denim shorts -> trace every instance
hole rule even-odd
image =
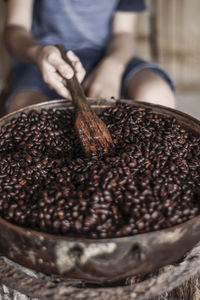
[[[5,103],[5,108],[7,112],[13,97],[19,92],[22,91],[27,90],[39,92],[45,94],[49,100],[59,99],[63,98],[53,90],[49,88],[47,84],[43,80],[41,74],[39,70],[36,66],[29,64],[21,63],[17,63],[14,69],[13,74],[13,79],[14,87],[12,92],[8,98]],[[121,89],[121,93],[120,98],[124,98],[126,89],[130,79],[138,72],[144,69],[150,69],[161,76],[169,85],[174,92],[175,90],[175,86],[173,81],[164,69],[157,64],[152,62],[145,61],[137,57],[133,57],[127,65],[122,78]]]

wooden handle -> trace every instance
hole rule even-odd
[[[63,44],[58,44],[56,45],[55,45],[59,50],[63,59],[66,63],[70,65],[74,72],[74,76],[70,79],[67,79],[66,83],[67,87],[70,92],[72,97],[72,101],[73,101],[75,106],[80,108],[81,105],[82,110],[87,108],[87,110],[89,106],[85,95],[83,89],[80,84],[75,73],[75,70],[73,65],[69,58],[66,55],[66,50]]]
[[[75,108],[75,129],[79,138],[81,144],[84,150],[86,155],[90,155],[91,153],[95,154],[100,151],[107,151],[110,147],[112,143],[112,139],[108,130],[106,126],[103,122],[92,110],[88,103],[83,90],[76,76],[75,71],[73,67],[71,62],[66,55],[66,51],[63,45],[55,45],[60,50],[63,60],[73,68],[74,72],[74,76],[70,79],[66,80],[67,84],[67,87],[70,91]]]

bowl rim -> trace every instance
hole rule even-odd
[[[168,232],[168,231],[183,227],[183,224],[189,224],[196,221],[200,218],[200,214],[190,219],[177,225],[158,230],[146,232],[130,235],[120,237],[106,238],[91,238],[62,235],[53,234],[44,232],[14,224],[1,217],[0,218],[0,225],[2,224],[6,227],[22,233],[26,235],[32,234],[36,236],[43,236],[56,241],[61,239],[67,241],[72,241],[77,240],[90,243],[101,242],[101,243],[110,242],[115,242],[119,241],[132,239],[136,237],[158,233]],[[158,111],[153,111],[153,113],[162,113],[160,114],[172,116],[166,113],[170,112],[175,117],[180,117],[184,119],[187,119],[199,127],[199,128],[188,128],[196,133],[200,135],[200,124],[200,120],[197,119],[187,114],[176,109],[164,106],[142,101],[134,101],[130,99],[124,99],[104,98],[100,99],[94,98],[86,98],[92,107],[99,106],[99,104],[105,104],[105,108],[111,106],[109,105],[114,105],[118,102],[131,104],[136,107],[143,108],[158,109]],[[42,102],[35,104],[30,105],[7,114],[0,118],[0,128],[1,130],[1,123],[4,123],[4,121],[9,120],[16,117],[21,113],[28,111],[40,109],[47,109],[58,108],[55,106],[63,105],[64,107],[66,103],[69,108],[72,103],[71,109],[73,105],[71,99],[56,99]],[[49,105],[52,107],[45,107]],[[177,120],[181,123],[181,120]],[[5,125],[7,124],[2,124],[2,126]],[[161,112],[159,111],[161,108]]]

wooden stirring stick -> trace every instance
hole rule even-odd
[[[112,144],[112,139],[110,134],[105,124],[95,113],[90,107],[87,100],[83,90],[75,74],[74,68],[69,58],[67,58],[66,53],[64,46],[59,44],[55,46],[60,50],[63,60],[67,62],[71,66],[74,71],[74,75],[71,79],[67,80],[67,87],[71,94],[73,103],[75,107],[75,128],[80,141],[84,151],[86,155],[95,154],[99,152],[107,151]]]

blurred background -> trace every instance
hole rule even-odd
[[[199,15],[200,7],[200,0],[169,0],[165,1],[161,0],[146,0],[148,10],[140,15],[138,32],[137,53],[139,56],[145,59],[158,62],[163,67],[167,70],[175,82],[176,86],[177,109],[185,112],[199,119],[200,119],[200,35],[199,31],[200,25],[200,19]],[[5,1],[0,1],[0,93],[11,84],[7,79],[11,69],[11,60],[5,49],[3,44],[2,35],[7,5]],[[2,103],[0,103],[0,113],[2,109]]]

